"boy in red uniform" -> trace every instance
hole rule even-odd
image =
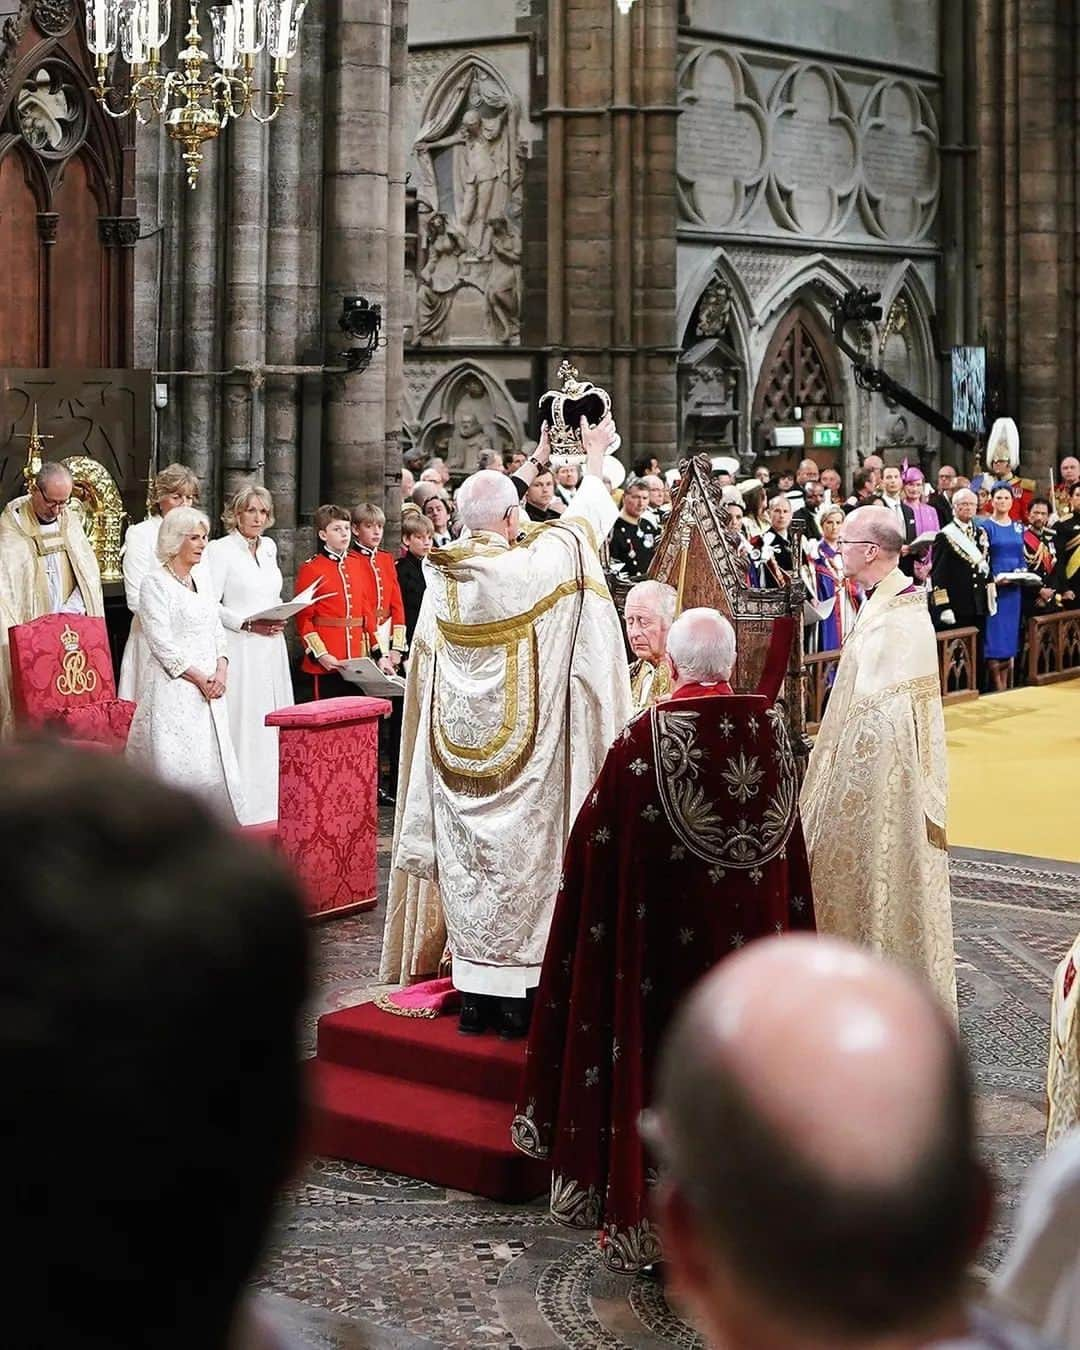
[[[385,515],[379,507],[369,502],[354,506],[351,513],[352,552],[363,561],[364,588],[362,592],[365,609],[373,615],[373,631],[371,655],[387,673],[395,673],[399,668],[406,649],[406,619],[394,561],[390,553],[379,549],[385,526]]]
[[[317,553],[298,568],[296,590],[301,591],[318,579],[320,599],[296,616],[297,631],[305,650],[300,669],[314,679],[314,698],[352,696],[361,691],[337,673],[341,662],[370,654],[373,637],[374,613],[369,613],[365,598],[367,584],[365,560],[350,549],[351,535],[349,512],[341,507],[330,504],[317,508],[313,519],[320,544]]]

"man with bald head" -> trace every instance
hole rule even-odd
[[[628,643],[636,658],[630,669],[633,708],[635,713],[669,695],[672,686],[670,669],[666,654],[668,633],[675,618],[677,595],[675,587],[653,580],[646,580],[635,584],[627,596],[624,608],[624,621]]]
[[[512,1139],[522,1151],[551,1163],[551,1215],[568,1226],[601,1231],[607,1266],[629,1275],[660,1255],[649,1212],[648,1165],[635,1123],[651,1096],[653,1063],[659,1037],[681,995],[715,962],[748,941],[791,928],[813,928],[813,914],[805,849],[798,820],[795,766],[783,716],[761,695],[733,695],[729,681],[736,657],[732,624],[714,609],[690,608],[672,624],[667,640],[675,693],[633,719],[611,750],[571,833],[538,994]]]
[[[431,885],[438,886],[453,963],[453,984],[462,994],[461,1031],[474,1035],[493,1027],[509,1038],[527,1031],[530,992],[539,979],[563,853],[571,823],[603,763],[605,752],[630,715],[630,690],[621,632],[597,551],[617,512],[599,475],[616,431],[609,417],[595,427],[580,427],[587,458],[581,486],[560,519],[521,534],[518,487],[549,471],[546,430],[532,458],[511,477],[489,469],[475,473],[459,488],[456,500],[463,536],[425,559],[426,590],[412,645],[404,705],[398,803],[383,955],[384,979],[409,969],[405,956],[421,908],[432,918]]]
[[[1039,1343],[1030,1332],[966,1305],[965,1274],[988,1227],[991,1191],[973,1137],[973,1095],[961,1045],[940,1004],[909,974],[842,941],[794,935],[756,943],[722,963],[699,984],[678,1013],[661,1051],[655,1106],[642,1122],[662,1172],[657,1208],[673,1289],[691,1304],[708,1344],[730,1350],[988,1350],[1034,1350]]]
[[[0,516],[0,735],[12,731],[10,688],[10,656],[7,639],[7,627],[27,623],[49,613],[104,615],[103,600],[98,562],[78,517],[70,507],[74,484],[70,471],[64,464],[44,462],[29,484],[29,492],[11,501]]]
[[[936,641],[923,592],[897,566],[903,538],[892,514],[872,505],[849,513],[837,539],[845,576],[863,587],[867,597],[842,652],[830,698],[811,753],[801,795],[801,809],[811,865],[818,928],[875,949],[921,972],[936,990],[944,1006],[957,1015],[950,890],[946,844],[947,760]]]

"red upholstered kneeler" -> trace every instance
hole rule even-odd
[[[279,709],[267,715],[265,724],[279,727],[279,799],[278,844],[294,868],[304,888],[309,915],[319,917],[372,908],[376,905],[377,861],[378,721],[392,710],[389,701],[367,697],[330,699]]]
[[[136,706],[132,701],[117,699],[105,619],[73,614],[50,614],[8,630],[12,678],[12,706],[16,723],[27,728],[53,727],[69,738],[123,750]]]

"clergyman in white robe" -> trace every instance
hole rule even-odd
[[[562,519],[532,527],[513,545],[496,533],[476,532],[430,555],[425,565],[427,591],[413,640],[402,740],[412,757],[402,760],[393,864],[404,875],[439,888],[453,965],[453,983],[463,993],[519,999],[538,982],[569,829],[603,762],[607,750],[632,711],[620,622],[605,582],[597,549],[614,521],[617,511],[601,479],[588,474]],[[384,941],[383,970],[391,979],[404,942],[415,938],[415,919],[399,885],[398,905],[392,888]]]

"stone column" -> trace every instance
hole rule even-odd
[[[326,9],[326,52],[324,107],[326,133],[323,188],[323,321],[327,353],[338,352],[350,342],[337,328],[344,296],[355,293],[387,308],[387,247],[391,22],[392,0],[330,0]],[[348,507],[362,500],[382,501],[385,487],[386,437],[386,348],[380,348],[365,372],[327,378],[324,408],[324,484],[328,498]]]
[[[609,384],[628,459],[650,450],[667,462],[676,458],[675,234],[676,0],[649,0],[622,16],[608,0],[552,0],[548,12],[548,105],[546,111],[548,178],[548,251],[547,334],[550,378],[563,355],[571,353],[587,377]]]
[[[220,513],[221,492],[217,450],[221,428],[218,390],[220,377],[205,372],[221,371],[222,360],[220,300],[221,288],[219,234],[221,223],[216,207],[222,146],[217,140],[206,143],[199,182],[195,189],[183,188],[181,211],[182,340],[176,368],[193,374],[177,377],[171,388],[178,390],[181,413],[179,458],[193,469],[202,483],[201,506],[213,522]],[[176,174],[181,175],[179,153],[175,154]]]
[[[225,221],[225,293],[223,369],[261,365],[265,359],[266,297],[267,163],[270,129],[249,116],[233,122],[227,132],[228,169]],[[264,455],[263,395],[261,383],[244,374],[226,375],[222,391],[222,490],[225,501],[246,479],[262,479]],[[278,116],[280,120],[296,117],[295,107],[288,107]]]
[[[290,84],[297,94],[270,128],[267,216],[266,361],[271,367],[321,362],[321,311],[319,289],[321,196],[307,187],[322,170],[322,89],[323,29],[321,8],[309,8],[305,15],[300,50],[290,65]],[[283,574],[290,580],[305,552],[304,542],[297,539],[300,420],[300,376],[268,373],[265,390],[265,482],[274,499],[276,521],[273,531]]]
[[[392,548],[400,539],[401,411],[404,383],[403,321],[404,315],[405,203],[406,154],[405,129],[407,114],[407,40],[408,0],[391,0],[391,25],[387,219],[386,224],[387,286],[383,331],[387,340],[385,390],[385,477],[382,504],[387,517],[386,544]]]
[[[981,322],[1003,378],[997,411],[1015,416],[1021,429],[1023,468],[1042,485],[1058,457],[1075,447],[1078,418],[1077,210],[1080,0],[978,0],[978,115],[980,190]]]

